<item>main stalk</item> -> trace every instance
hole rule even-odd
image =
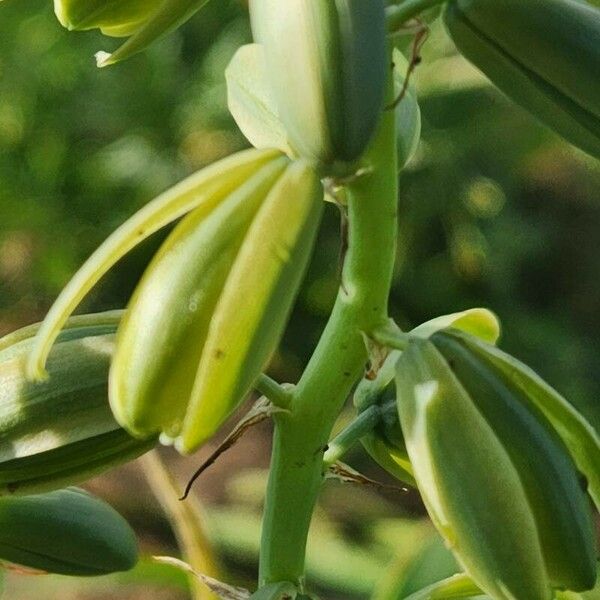
[[[362,375],[368,358],[363,335],[386,321],[388,300],[396,251],[398,179],[397,167],[394,111],[384,111],[375,137],[364,159],[366,174],[360,176],[346,186],[348,209],[348,249],[345,257],[341,283],[334,308],[317,347],[293,394],[289,412],[276,415],[272,459],[264,513],[260,560],[260,586],[277,581],[303,582],[306,541],[314,507],[323,479],[323,455],[334,424],[353,386]],[[388,95],[392,99],[391,88]]]

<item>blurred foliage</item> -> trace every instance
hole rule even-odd
[[[0,334],[40,318],[71,274],[110,231],[156,194],[189,173],[246,145],[226,110],[223,70],[236,48],[250,38],[244,2],[232,0],[211,3],[180,30],[124,64],[97,71],[93,53],[119,44],[94,32],[71,34],[59,28],[49,0],[4,0],[0,7]],[[401,225],[397,273],[391,301],[391,314],[406,328],[440,314],[485,304],[497,312],[505,328],[501,346],[532,365],[600,427],[600,255],[597,251],[600,226],[600,169],[598,164],[558,139],[498,93],[456,53],[438,24],[434,24],[416,75],[423,116],[423,137],[416,156],[401,176]],[[325,490],[311,539],[308,562],[309,576],[331,598],[364,598],[372,588],[383,589],[387,561],[404,569],[426,526],[418,521],[396,521],[422,512],[416,495],[354,488],[340,493],[340,484],[332,483]],[[339,214],[329,206],[306,282],[272,373],[281,380],[295,381],[312,351],[335,298],[339,269]],[[216,544],[238,581],[250,585],[255,575],[259,520],[265,473],[260,471],[230,479],[229,491],[208,512]],[[145,563],[128,575],[91,581],[10,577],[11,599],[22,600],[39,597],[42,586],[45,598],[151,598],[176,599],[185,597],[185,578],[168,567]],[[163,232],[128,257],[101,284],[82,308],[98,310],[124,306],[146,263],[164,236]],[[140,497],[131,495],[151,548],[174,552],[173,540],[157,507],[140,514]],[[385,478],[357,448],[347,460],[374,477]],[[256,453],[265,461],[265,444],[255,440]],[[155,596],[144,590],[144,584],[152,586]]]

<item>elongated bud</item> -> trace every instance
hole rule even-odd
[[[134,32],[147,20],[151,17],[163,0],[122,0],[118,1],[110,0],[54,0],[55,13],[60,23],[69,30],[85,30],[99,28],[104,34],[117,37],[130,35]]]
[[[61,334],[51,353],[48,368],[50,377],[42,383],[31,383],[25,376],[25,364],[38,326],[28,327],[0,339],[0,494],[21,494],[49,490],[80,482],[105,470],[139,456],[154,445],[154,440],[137,441],[119,427],[112,415],[108,401],[108,371],[114,345],[114,336],[121,312],[112,312],[73,318]]]
[[[190,452],[213,435],[216,430],[241,402],[275,351],[280,340],[314,246],[323,206],[323,191],[318,176],[305,160],[291,163],[266,197],[250,227],[221,294],[210,325],[181,438],[178,442],[180,451]]]
[[[141,436],[162,432],[173,439],[180,433],[211,320],[224,285],[252,220],[272,187],[285,168],[288,160],[278,155],[260,168],[232,193],[220,193],[213,201],[192,211],[171,233],[146,270],[130,301],[128,310],[119,328],[117,348],[110,374],[110,400],[115,415],[121,424],[136,435]]]
[[[517,470],[535,518],[549,578],[554,587],[578,591],[590,589],[594,584],[596,576],[596,549],[594,529],[587,498],[580,485],[577,470],[566,446],[540,409],[532,405],[525,394],[513,385],[510,377],[498,372],[490,362],[472,350],[469,337],[451,330],[435,334],[431,339],[446,360],[477,408],[493,429],[496,436],[505,448]]]
[[[383,0],[285,0],[251,0],[250,7],[255,40],[264,46],[267,68],[281,121],[286,129],[290,144],[298,155],[321,164],[331,165],[352,162],[360,157],[373,134],[382,110],[387,66],[385,22],[385,8]]]
[[[496,600],[551,600],[551,590],[548,582],[535,522],[517,471],[493,430],[476,408],[440,353],[429,340],[414,340],[400,357],[397,370],[398,409],[408,451],[419,488],[433,522],[464,567],[482,589]]]
[[[99,28],[106,36],[123,37],[131,36],[124,44],[111,54],[102,51],[97,54],[98,66],[106,66],[121,61],[143,50],[151,43],[184,23],[209,1],[207,0],[54,0],[55,14],[62,25],[71,30],[85,30]]]
[[[453,0],[446,5],[445,20],[449,32],[461,53],[486,74],[497,87],[570,142],[596,157],[600,157],[600,78],[594,74],[600,73],[600,10],[584,2],[572,0]]]
[[[107,504],[76,487],[44,494],[15,498],[0,498],[0,559],[45,572],[78,576],[95,576],[132,569],[138,559],[138,550],[135,535],[125,519]]]
[[[479,339],[453,329],[445,329],[432,334],[427,340],[413,340],[399,360],[397,377],[399,414],[418,485],[436,525],[475,582],[493,598],[548,598],[550,587],[580,591],[592,588],[596,577],[596,549],[593,524],[584,490],[580,486],[577,468],[592,474],[592,481],[597,481],[598,465],[581,460],[576,467],[569,445],[564,442],[555,424],[559,408],[564,412],[564,428],[581,430],[581,423],[555,399],[539,406],[540,388],[547,397],[546,384],[540,385],[529,377],[529,370],[515,360],[510,371],[498,367],[498,359],[503,353]],[[585,433],[579,440],[589,450],[595,443],[597,460],[599,445]],[[519,385],[519,371],[528,378],[529,386]]]

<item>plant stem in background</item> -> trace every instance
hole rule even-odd
[[[303,582],[306,542],[312,513],[323,479],[323,454],[336,419],[355,382],[362,376],[368,356],[362,334],[386,323],[388,301],[396,249],[397,223],[397,168],[394,111],[385,111],[375,138],[365,157],[366,174],[356,178],[346,186],[349,226],[348,250],[345,258],[341,284],[333,311],[319,343],[293,394],[290,413],[276,415],[272,460],[263,521],[259,577],[260,585],[280,581]],[[387,97],[393,97],[390,83]]]
[[[166,468],[158,452],[154,450],[146,454],[140,459],[148,482],[154,494],[164,511],[172,527],[185,560],[196,572],[215,578],[219,578],[219,570],[211,546],[210,542],[204,529],[204,510],[196,497],[189,497],[186,502],[179,502],[180,493],[177,485],[173,478]],[[214,593],[202,582],[195,576],[190,576],[190,582],[193,600],[219,600],[219,596]]]

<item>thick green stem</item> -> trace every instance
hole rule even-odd
[[[302,583],[306,541],[312,513],[323,478],[323,454],[336,419],[355,382],[361,377],[368,357],[362,333],[385,324],[396,249],[397,221],[397,169],[394,112],[386,111],[365,161],[367,172],[347,185],[349,229],[349,243],[342,274],[342,282],[332,314],[319,343],[302,377],[294,391],[289,413],[277,415],[270,475],[265,506],[260,559],[260,584],[282,581]]]

